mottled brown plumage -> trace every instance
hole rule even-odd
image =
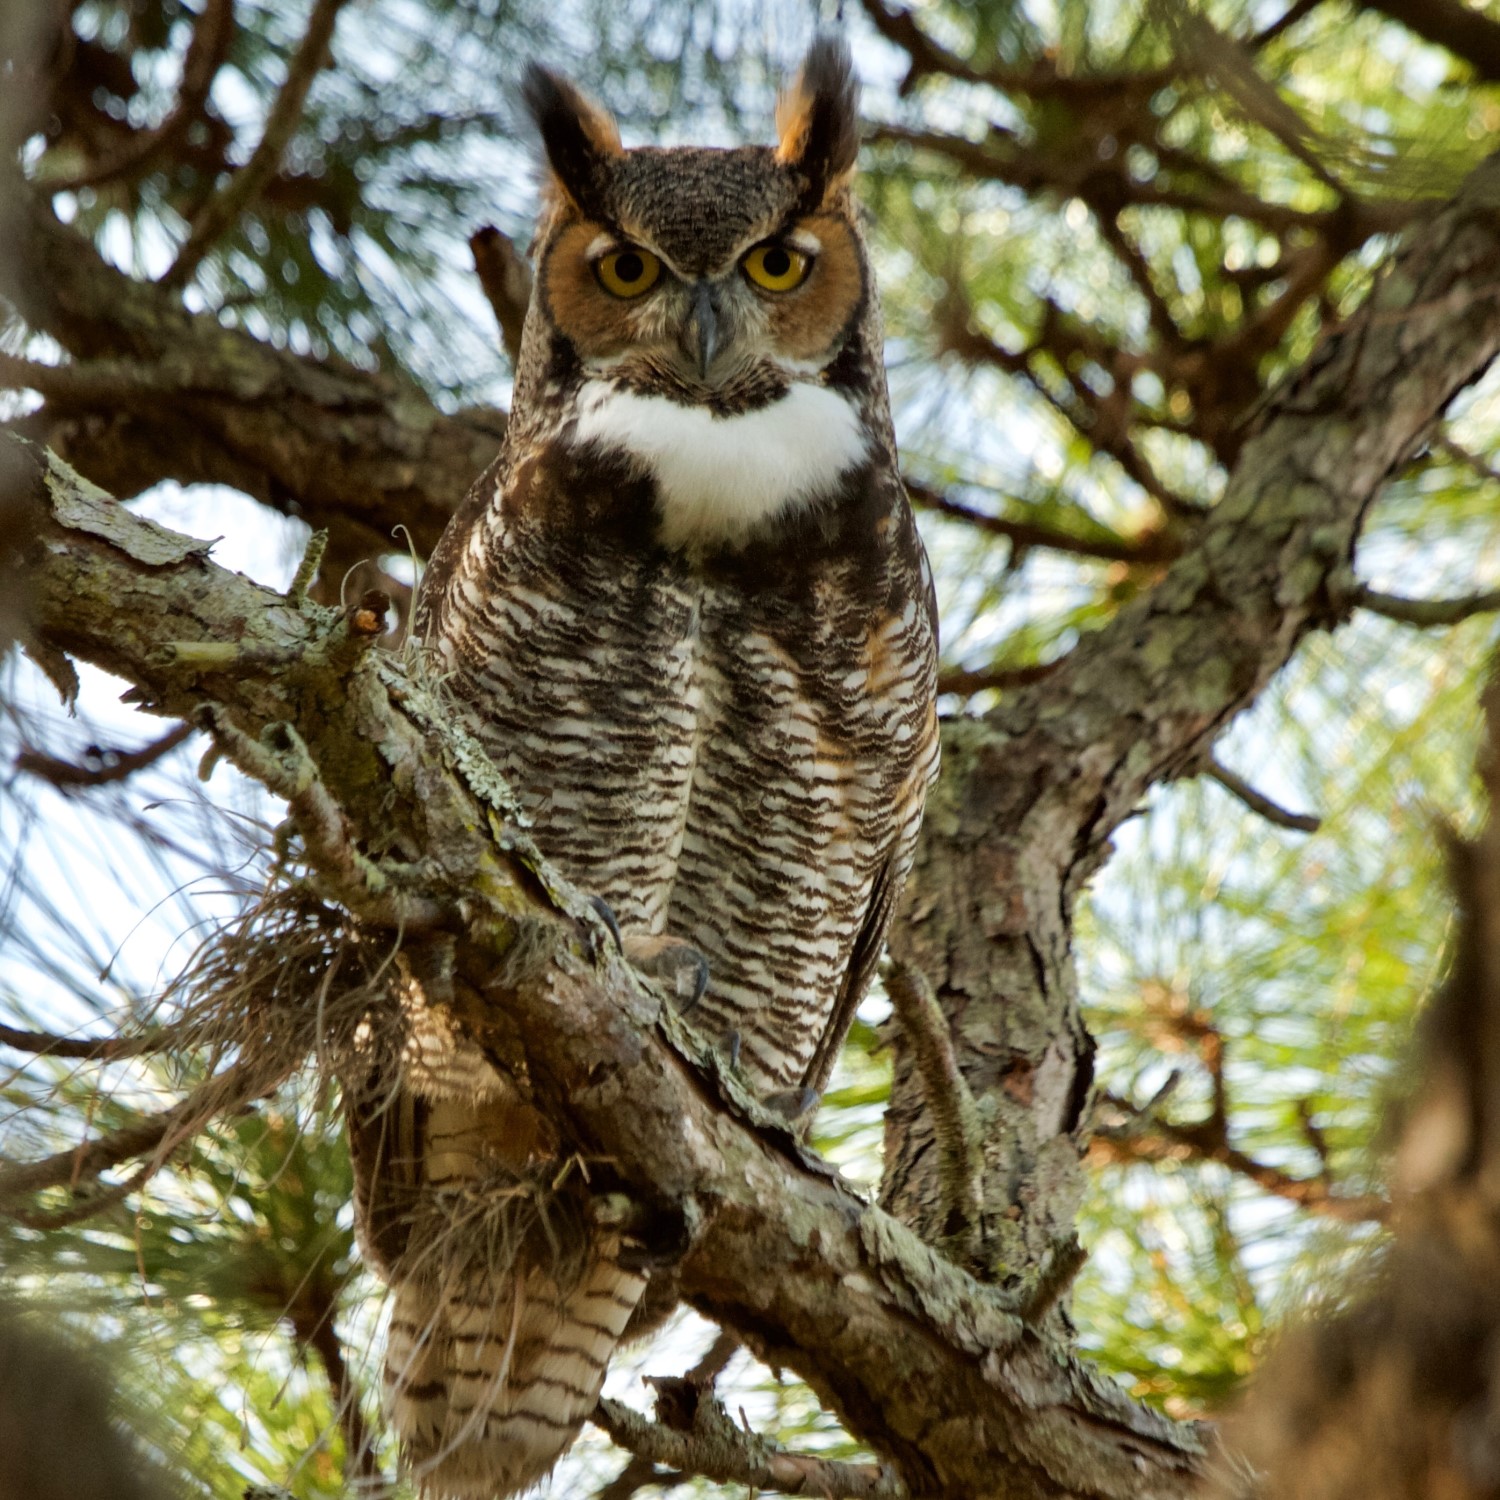
[[[900,482],[886,398],[877,300],[849,189],[857,140],[854,81],[843,44],[819,41],[779,113],[777,147],[623,150],[609,117],[564,81],[534,69],[526,89],[551,168],[510,428],[501,455],[448,528],[424,578],[416,625],[528,813],[538,845],[572,880],[609,903],[634,954],[667,939],[707,958],[709,987],[688,1018],[714,1039],[736,1036],[746,1082],[767,1097],[822,1088],[878,959],[936,765],[934,601],[925,556]],[[596,1399],[606,1362],[647,1284],[584,1214],[555,1264],[522,1258],[507,1273],[412,1252],[413,1233],[384,1258],[397,1292],[387,1373],[396,1423],[425,1493],[474,1500],[523,1488],[551,1467]],[[367,1241],[389,1182],[404,1181],[421,1202],[548,1158],[493,1068],[456,1042],[441,1066],[411,1065],[377,1132],[355,1130]]]

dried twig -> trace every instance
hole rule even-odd
[[[91,764],[81,765],[31,749],[20,751],[14,763],[16,770],[42,778],[61,791],[91,788],[117,783],[157,762],[187,740],[195,731],[193,725],[182,723],[156,740],[134,751],[125,751],[92,747],[85,753]]]
[[[1321,819],[1314,814],[1298,813],[1287,810],[1259,791],[1242,777],[1224,765],[1214,756],[1210,755],[1204,768],[1204,774],[1224,788],[1251,810],[1278,827],[1305,833],[1315,833],[1321,828]]]

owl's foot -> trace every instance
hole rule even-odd
[[[804,1131],[821,1101],[821,1093],[809,1086],[773,1092],[763,1098],[762,1102],[767,1109],[783,1117],[789,1125],[800,1131]]]
[[[696,1006],[709,985],[709,964],[703,954],[684,940],[664,935],[628,934],[623,940],[623,952],[638,971],[662,983],[675,1000],[679,1013],[686,1015]]]
[[[821,1101],[821,1092],[807,1087],[802,1087],[775,1091],[760,1098],[761,1104],[769,1111],[780,1116],[795,1129],[803,1130]],[[742,1035],[738,1030],[732,1029],[723,1034],[720,1047],[729,1068],[744,1081],[741,1065]]]
[[[618,922],[612,909],[602,897],[597,895],[590,895],[588,899],[591,906],[605,924],[613,938],[618,952],[625,953],[624,942]]]

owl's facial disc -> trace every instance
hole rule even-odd
[[[772,399],[794,381],[809,379],[838,355],[857,323],[867,287],[863,256],[845,215],[818,212],[788,221],[753,223],[711,263],[684,263],[655,241],[645,226],[627,221],[616,228],[581,219],[563,226],[543,253],[539,286],[557,328],[568,340],[590,375],[611,377],[636,390],[655,391],[686,404],[708,403],[747,407]]]

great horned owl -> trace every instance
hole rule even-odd
[[[415,627],[473,713],[476,730],[526,808],[538,846],[576,884],[607,902],[633,956],[687,951],[707,961],[707,986],[687,1018],[715,1038],[734,1038],[745,1082],[764,1096],[821,1090],[874,970],[912,854],[927,786],[936,772],[935,603],[926,560],[901,482],[887,403],[876,291],[850,191],[857,147],[856,87],[843,43],[817,41],[778,111],[775,147],[623,149],[613,120],[563,78],[533,68],[525,92],[550,168],[511,418],[502,453],[450,524],[426,571]],[[522,1253],[504,1272],[415,1252],[416,1230],[378,1257],[396,1288],[386,1374],[394,1420],[425,1494],[469,1500],[512,1494],[549,1470],[595,1404],[607,1363],[647,1288],[610,1234],[581,1223],[551,1234],[553,1259]],[[373,1145],[369,1119],[354,1130],[365,1223],[398,1170],[416,1195],[540,1169],[559,1145],[544,1125],[515,1111],[495,1070],[458,1050],[407,1066],[404,1108],[389,1108]]]

